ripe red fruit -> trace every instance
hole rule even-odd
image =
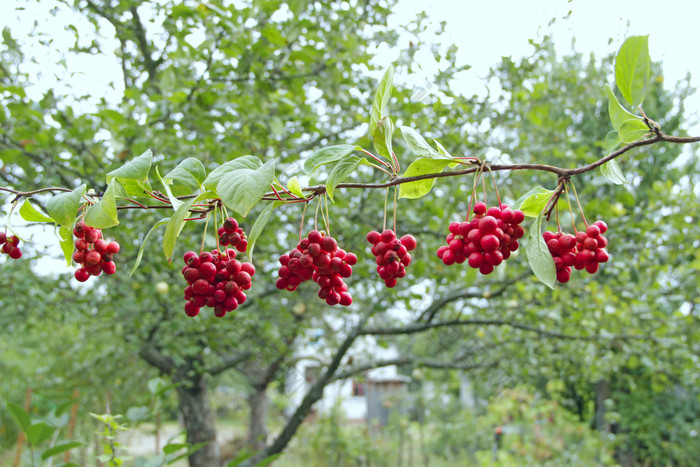
[[[99,263],[101,261],[102,257],[100,253],[95,250],[90,250],[85,256],[85,264],[88,265],[95,265]]]
[[[15,247],[9,254],[9,257],[13,259],[19,259],[22,255],[21,251],[19,247]]]
[[[113,241],[109,242],[106,248],[107,253],[115,254],[119,252],[120,250],[120,245],[116,241]]]
[[[7,240],[6,233],[2,232],[0,232],[0,244],[4,244],[6,241]]]
[[[84,238],[87,243],[94,243],[100,238],[101,232],[99,229],[91,228],[93,227],[88,227],[89,230],[85,230]]]
[[[87,269],[81,267],[76,270],[74,274],[75,277],[79,282],[83,282],[87,281],[90,276],[90,274]]]
[[[487,206],[485,203],[481,202],[477,202],[474,206],[473,211],[477,216],[481,216],[485,214],[487,211]]]
[[[381,240],[381,235],[379,232],[375,231],[370,231],[367,235],[367,241],[373,245],[377,243]]]
[[[185,312],[188,317],[193,317],[198,315],[200,311],[200,307],[198,307],[194,301],[187,301],[184,308]]]
[[[104,262],[100,264],[103,272],[108,275],[114,274],[116,271],[116,266],[114,262]]]
[[[99,252],[100,254],[105,253],[107,248],[108,244],[104,239],[99,239],[95,242],[94,246],[95,250]]]

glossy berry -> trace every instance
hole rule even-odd
[[[416,239],[411,235],[405,235],[399,239],[392,229],[386,229],[380,234],[375,231],[368,232],[367,238],[370,244],[373,244],[371,251],[375,258],[377,266],[377,272],[387,287],[392,288],[396,286],[398,278],[405,277],[406,273],[405,269],[411,262],[411,255],[407,252],[414,250],[417,245]]]
[[[76,223],[73,232],[76,238],[74,244],[75,250],[72,256],[72,260],[83,267],[76,270],[75,275],[76,279],[81,282],[85,281],[91,276],[98,276],[103,272],[107,275],[113,275],[116,271],[116,265],[114,262],[114,256],[119,250],[119,244],[113,241],[109,242],[103,239],[101,230],[87,225],[81,220]]]

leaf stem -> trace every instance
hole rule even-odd
[[[371,157],[383,165],[388,168],[391,167],[391,166],[377,157],[373,154],[366,150],[361,148],[360,151]]]

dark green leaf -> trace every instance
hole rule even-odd
[[[185,443],[172,443],[174,444],[169,444],[163,447],[163,452],[166,454],[171,454],[182,449],[188,448],[189,444]]]
[[[44,422],[39,422],[31,425],[25,432],[27,439],[29,443],[35,446],[40,444],[48,439],[54,434],[55,428],[51,426]]]
[[[602,173],[607,179],[613,183],[618,185],[625,184],[626,180],[617,162],[613,159],[604,164],[600,168]]]
[[[65,226],[61,226],[58,231],[60,240],[59,241],[62,250],[65,258],[67,262],[67,266],[70,266],[72,262],[72,255],[74,251],[74,236],[71,228]]]
[[[206,176],[206,171],[203,165],[199,159],[191,157],[184,160],[171,171],[166,174],[163,178],[165,181],[172,180],[197,188],[201,186]]]
[[[254,169],[239,169],[228,172],[221,179],[217,185],[216,191],[224,203],[230,208],[245,217],[250,211],[262,198],[269,189],[275,175],[275,160],[270,160],[261,167]]]
[[[55,222],[53,219],[37,209],[30,203],[29,199],[26,199],[19,211],[20,214],[23,219],[29,222]]]
[[[442,172],[450,163],[450,159],[444,159],[422,158],[411,163],[403,175],[403,177],[410,177]],[[413,199],[419,198],[429,193],[437,180],[434,178],[420,180],[401,184],[399,190],[399,197]]]
[[[136,260],[132,269],[129,276],[130,277],[132,276],[138,267],[142,259],[145,249],[146,244],[149,237],[155,230],[158,227],[169,222],[171,218],[166,218],[160,220],[153,225],[151,229],[147,232],[142,241]]]
[[[353,145],[343,144],[328,147],[321,149],[305,160],[304,165],[304,169],[306,173],[310,174],[319,167],[326,164],[337,161],[346,157],[352,153],[357,148]]]
[[[545,242],[542,233],[543,212],[540,212],[531,226],[528,235],[528,240],[525,250],[530,267],[537,278],[548,287],[553,288],[556,280],[556,272],[553,259]]]
[[[335,187],[350,175],[355,172],[358,166],[362,163],[367,163],[367,160],[363,157],[350,156],[341,160],[335,165],[326,182],[326,190],[332,202],[333,200]]]
[[[113,178],[118,178],[124,180],[132,180],[147,186],[148,184],[148,173],[149,173],[152,161],[152,153],[150,149],[147,149],[144,153],[128,162],[121,167],[106,174],[108,184]]]
[[[51,457],[65,452],[77,447],[81,446],[83,443],[79,441],[68,441],[56,445],[44,451],[41,457],[43,461]]]
[[[225,175],[232,171],[242,169],[248,169],[253,170],[257,169],[263,165],[260,159],[254,156],[246,155],[235,159],[225,163],[213,170],[204,181],[203,184],[208,190],[216,190],[219,182]]]
[[[169,262],[170,261],[174,250],[177,239],[181,231],[190,209],[193,204],[204,199],[216,197],[216,194],[212,192],[205,192],[194,198],[184,201],[183,203],[172,216],[168,222],[163,240],[163,246],[165,255]]]
[[[252,262],[254,248],[259,236],[268,222],[274,209],[284,203],[277,201],[268,204],[259,214],[248,235],[248,256]]]
[[[165,180],[160,175],[158,167],[156,165],[155,171],[157,177],[164,189],[169,200],[173,210],[177,210],[182,203],[183,202],[174,196],[170,187],[172,183],[172,179]]]
[[[115,187],[121,183],[116,179],[112,179],[103,195],[99,201],[88,209],[84,220],[86,224],[96,228],[102,229],[114,226],[119,224],[115,196]]]
[[[65,225],[72,226],[75,220],[79,206],[81,198],[85,191],[86,186],[83,184],[75,189],[71,192],[66,192],[56,195],[48,200],[46,208],[49,214],[55,221],[58,225]]]
[[[554,192],[553,190],[548,190],[540,186],[536,186],[518,199],[511,208],[514,209],[520,209],[527,217],[537,217],[542,211]]]
[[[615,62],[615,78],[616,84],[622,95],[631,106],[636,107],[642,103],[647,92],[650,73],[650,58],[648,48],[648,36],[633,36],[626,39],[617,54]]]
[[[8,411],[12,417],[18,424],[22,431],[26,432],[31,424],[31,419],[29,413],[20,406],[11,402],[7,401],[6,406]]]

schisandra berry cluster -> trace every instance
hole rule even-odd
[[[471,267],[479,270],[482,274],[487,275],[493,272],[494,268],[510,257],[511,253],[517,250],[519,246],[518,240],[525,234],[521,224],[524,220],[524,213],[519,210],[514,210],[503,204],[489,208],[482,202],[477,202],[473,209],[475,216],[471,221],[465,221],[460,223],[454,222],[449,225],[449,233],[446,238],[447,244],[440,247],[437,252],[438,257],[442,260],[445,265],[460,264],[466,261]]]
[[[18,237],[14,235],[7,237],[5,232],[0,232],[0,245],[2,245],[1,252],[8,255],[11,259],[19,259],[22,254],[20,249],[18,245],[20,241]]]
[[[224,222],[223,226],[218,229],[219,243],[222,246],[230,246],[235,248],[240,252],[245,252],[247,248],[247,240],[246,235],[242,228],[240,228],[235,218],[229,217]]]
[[[296,247],[288,253],[280,256],[279,261],[281,265],[278,271],[279,278],[276,282],[277,288],[293,291],[303,282],[311,279],[319,285],[320,289],[318,293],[319,298],[325,300],[328,305],[336,305],[349,306],[352,302],[352,297],[343,279],[352,276],[352,266],[358,262],[355,254],[346,252],[338,246],[337,241],[332,237],[316,230],[312,230]]]
[[[239,305],[245,302],[246,296],[243,291],[250,289],[255,271],[254,266],[248,262],[241,262],[235,259],[236,251],[232,249],[226,249],[223,253],[216,250],[199,254],[193,251],[186,252],[183,257],[185,265],[182,269],[182,274],[189,285],[183,290],[186,301],[184,309],[187,316],[193,317],[199,314],[201,307],[206,306],[214,309],[215,316],[222,317],[228,312],[235,310]]]
[[[607,225],[604,221],[600,220],[588,226],[585,231],[580,231],[575,235],[559,232],[544,232],[543,237],[554,260],[557,280],[562,283],[569,282],[572,267],[578,270],[585,269],[588,273],[593,274],[597,272],[600,264],[609,261],[609,256],[605,248],[607,244],[607,238],[603,235],[607,230]]]
[[[120,245],[115,241],[108,242],[101,238],[102,234],[102,230],[87,225],[81,220],[76,223],[73,233],[76,238],[75,243],[75,250],[71,258],[76,262],[81,265],[74,273],[76,279],[80,282],[84,282],[88,280],[90,276],[98,276],[103,272],[108,275],[114,274],[116,270],[116,265],[113,261],[113,255],[117,253],[120,249]]]
[[[373,245],[371,249],[372,254],[376,257],[377,271],[382,279],[384,280],[387,287],[392,288],[396,286],[398,278],[402,278],[406,275],[405,268],[411,263],[411,256],[408,252],[414,250],[417,245],[416,239],[411,235],[405,235],[398,240],[394,231],[390,229],[386,229],[381,234],[376,231],[370,231],[367,236],[368,242]]]

